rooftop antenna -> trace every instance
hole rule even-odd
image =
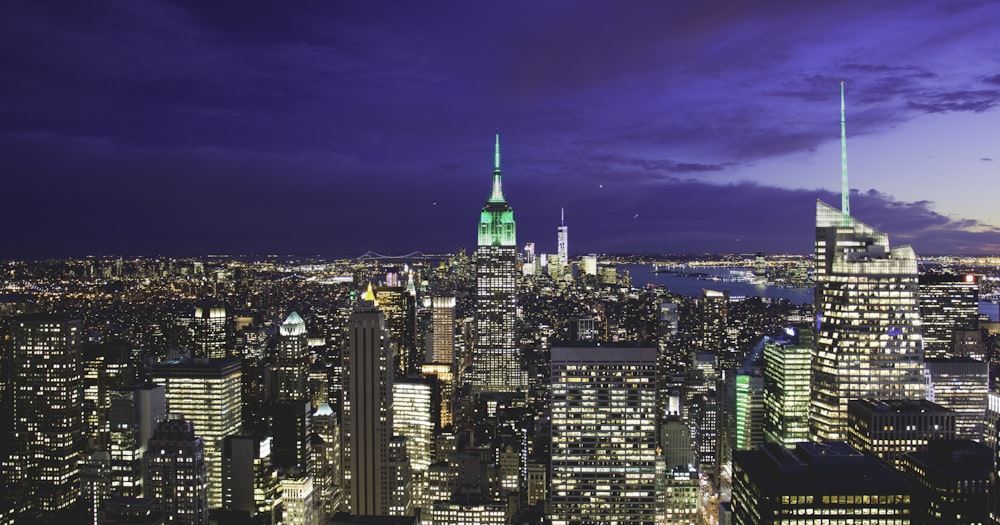
[[[844,91],[844,81],[841,81],[841,136],[842,170],[842,213],[846,221],[850,214],[848,175],[847,160],[846,134]]]

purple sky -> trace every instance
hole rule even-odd
[[[6,226],[0,259],[112,254],[292,253],[355,256],[370,250],[393,254],[474,249],[479,210],[490,192],[494,130],[501,132],[505,196],[516,212],[519,245],[532,240],[540,252],[554,252],[560,207],[565,207],[572,252],[812,252],[815,199],[840,204],[839,81],[846,81],[852,215],[889,233],[893,245],[911,243],[919,254],[1000,252],[1000,46],[1000,3],[971,1],[745,2],[305,2],[289,3],[115,1],[79,2],[5,1],[0,26],[0,163],[5,191],[0,218]]]

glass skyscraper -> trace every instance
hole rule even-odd
[[[918,299],[917,263],[913,249],[907,246],[890,249],[887,235],[822,202],[817,200],[815,253],[816,265],[815,312],[816,332],[812,364],[812,388],[810,408],[810,429],[813,437],[822,440],[843,440],[848,400],[868,397],[879,399],[922,399],[925,394],[921,332]]]
[[[516,265],[517,259],[516,230],[513,211],[503,196],[501,181],[499,137],[497,134],[492,192],[481,213],[478,229],[478,246],[476,254],[476,268],[477,286],[475,319],[478,337],[474,350],[472,385],[474,392],[513,392],[521,387],[521,360],[515,340],[514,328],[516,313]]]

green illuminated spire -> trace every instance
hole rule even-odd
[[[841,137],[842,159],[842,213],[846,218],[850,216],[848,175],[846,140],[845,107],[844,98],[844,81],[841,81]]]
[[[502,191],[501,180],[500,157],[499,132],[496,133],[495,153],[495,165],[493,175],[493,183],[492,192],[488,202],[505,202],[505,201]]]

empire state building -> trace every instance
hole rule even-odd
[[[516,311],[516,230],[513,211],[503,196],[501,182],[499,134],[496,140],[492,190],[491,195],[482,209],[478,229],[478,246],[476,254],[477,291],[475,313],[477,336],[473,357],[472,384],[474,392],[514,392],[522,386],[520,352],[516,345],[514,331]]]

